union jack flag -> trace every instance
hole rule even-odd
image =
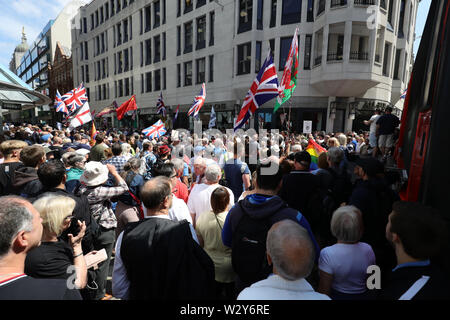
[[[56,112],[62,112],[67,115],[68,113],[69,115],[69,111],[66,105],[62,99],[61,95],[60,94],[58,89],[56,92],[55,102],[56,108]]]
[[[86,92],[86,90],[83,84],[80,84],[80,86],[76,88],[75,88],[64,95],[63,94],[62,99],[71,113],[82,106],[88,99]]]
[[[151,139],[156,138],[158,138],[164,135],[167,131],[166,131],[164,123],[160,120],[159,119],[156,123],[149,127],[141,131],[146,136]]]
[[[406,97],[407,91],[407,87],[403,92],[401,96],[400,95],[400,99],[405,99]]]
[[[206,96],[206,92],[205,83],[203,83],[199,95],[198,95],[194,98],[194,102],[188,112],[188,116],[194,115],[192,116],[197,117],[199,112],[203,105],[205,101]]]
[[[270,100],[275,98],[279,95],[278,88],[278,81],[276,69],[271,55],[269,50],[266,58],[257,76],[251,86],[245,98],[240,112],[237,118],[234,129],[235,131],[243,126],[259,107]]]
[[[162,114],[164,118],[166,115],[166,110],[165,105],[163,101],[162,92],[161,92],[156,105],[157,109],[157,114]]]

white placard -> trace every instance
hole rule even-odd
[[[303,133],[310,134],[312,133],[312,121],[303,121]]]

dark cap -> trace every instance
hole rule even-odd
[[[170,147],[169,149],[168,145],[161,145],[163,146],[159,146],[158,150],[160,154],[166,154],[170,152]]]
[[[365,173],[370,177],[374,177],[378,174],[383,172],[384,168],[383,169],[383,164],[375,158],[371,157],[366,157],[368,158],[358,158],[356,161],[356,165],[362,168]]]
[[[300,151],[295,153],[295,161],[299,163],[305,162],[309,164],[311,163],[311,155],[306,151]]]

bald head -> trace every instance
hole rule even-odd
[[[275,273],[285,279],[292,281],[307,277],[311,273],[314,263],[314,248],[307,230],[302,227],[297,223],[291,220],[282,220],[272,226],[268,233],[266,245],[268,255],[272,261]]]
[[[172,193],[172,187],[169,178],[164,176],[159,176],[150,180],[142,186],[141,195],[141,199],[147,209],[151,210],[155,210],[167,208],[168,209],[171,205],[171,201],[167,202],[170,197]]]

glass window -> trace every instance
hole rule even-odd
[[[181,53],[181,26],[177,26],[177,55],[178,57]]]
[[[161,89],[165,90],[166,88],[166,68],[163,68],[162,79],[163,84],[162,86],[163,88]]]
[[[151,72],[147,72],[146,75],[146,92],[151,92],[152,90],[152,74]]]
[[[257,30],[263,30],[263,0],[258,0],[257,15]]]
[[[187,53],[192,52],[192,44],[193,40],[192,27],[192,21],[184,24],[185,42],[184,49],[184,53]]]
[[[126,43],[128,40],[128,20],[126,19],[124,20],[123,21],[123,43]]]
[[[122,79],[118,81],[118,91],[119,97],[122,97],[124,93],[123,90],[123,81]]]
[[[203,16],[197,19],[197,37],[196,50],[198,50],[204,48],[205,48],[206,40],[206,16]]]
[[[110,15],[111,17],[114,16],[115,12],[115,4],[114,0],[110,0],[111,13]]]
[[[154,71],[154,76],[155,80],[154,91],[160,91],[161,89],[161,69],[160,71],[159,69]]]
[[[277,5],[277,0],[272,0],[271,3],[271,13],[270,24],[269,26],[270,28],[275,27],[276,23],[276,19]]]
[[[193,1],[191,0],[183,0],[184,2],[184,14],[185,14],[193,10]]]
[[[151,39],[147,39],[145,42],[145,57],[146,57],[145,61],[145,65],[151,64],[152,51],[151,48]]]
[[[248,31],[252,29],[252,18],[253,4],[253,0],[239,0],[239,19],[238,32],[236,33],[240,33]]]
[[[129,53],[128,48],[123,51],[124,55],[124,72],[128,71],[129,69]]]
[[[211,12],[210,13],[210,35],[209,46],[213,46],[214,44],[214,30],[215,16],[215,12],[213,11]]]
[[[297,23],[301,21],[301,9],[302,1],[300,0],[283,0],[282,5],[282,17],[281,24],[284,25],[288,24]]]
[[[307,11],[307,22],[314,22],[314,0],[308,0]]]
[[[305,46],[304,65],[304,70],[309,70],[311,66],[311,55],[312,39],[312,35],[308,34],[310,35],[306,35],[305,40]]]
[[[146,7],[145,7],[144,11],[145,19],[145,32],[149,31],[151,28],[151,7],[150,5]]]
[[[211,55],[209,57],[209,80],[207,81],[212,82],[214,81],[214,57],[215,56]]]
[[[105,20],[108,20],[109,18],[109,3],[105,3]]]
[[[206,4],[206,0],[197,0],[197,3],[196,8],[198,8]]]
[[[255,60],[255,73],[258,73],[261,67],[261,50],[262,42],[260,41],[256,41],[256,45]]]
[[[238,69],[237,74],[239,75],[246,74],[250,73],[251,57],[251,42],[244,44],[238,46]]]
[[[154,45],[155,49],[154,56],[154,63],[159,62],[161,57],[161,52],[160,39],[160,35],[158,35],[154,37]]]
[[[162,35],[162,60],[165,60],[166,58],[166,35],[165,31]]]
[[[142,68],[143,64],[144,58],[143,42],[140,42],[140,65]]]
[[[129,78],[125,78],[124,80],[125,86],[124,94],[125,96],[129,96],[130,94],[130,87]]]
[[[292,37],[283,37],[285,38],[281,38],[280,45],[280,54],[279,67],[279,71],[283,71],[287,58],[289,54],[290,46],[292,41]]]
[[[161,17],[160,14],[160,1],[157,1],[153,3],[154,15],[154,23],[153,28],[156,28],[160,26]]]
[[[177,16],[178,18],[181,14],[181,0],[177,0]]]
[[[180,87],[181,85],[181,64],[177,64],[177,87]]]
[[[115,26],[117,26],[117,45],[120,45],[122,42],[121,24],[122,23],[119,23]]]
[[[398,28],[398,37],[400,38],[404,38],[404,33],[403,29],[404,25],[405,7],[405,0],[401,0],[400,8],[400,12]]]
[[[185,74],[184,82],[184,86],[188,86],[192,85],[192,61],[190,61],[184,63],[184,76]]]
[[[200,58],[202,59],[197,59],[196,62],[197,71],[196,84],[201,84],[205,82],[205,58]]]

